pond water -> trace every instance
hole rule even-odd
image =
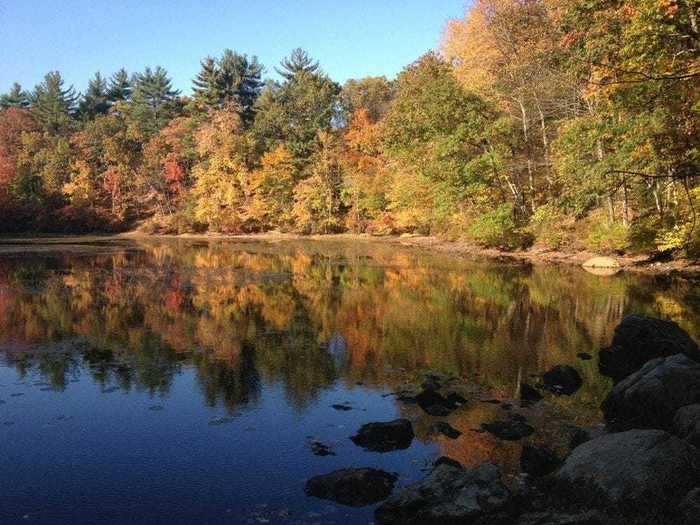
[[[685,281],[636,275],[594,276],[576,268],[535,267],[468,261],[375,242],[308,241],[258,242],[132,241],[93,241],[0,246],[0,523],[368,523],[374,507],[350,508],[304,495],[305,479],[343,467],[375,467],[399,474],[399,485],[419,479],[434,459],[445,454],[469,466],[491,460],[510,472],[518,463],[519,446],[473,430],[505,409],[483,400],[514,398],[521,382],[559,363],[576,365],[585,381],[577,395],[548,400],[543,417],[563,417],[581,424],[594,423],[610,383],[598,374],[596,360],[577,359],[578,352],[594,353],[609,340],[623,314],[635,312],[675,319],[696,338],[700,324],[700,290]],[[445,419],[464,434],[455,441],[429,433],[434,418],[390,395],[428,369],[454,375],[478,385],[479,395]],[[417,437],[408,449],[386,453],[366,452],[349,439],[363,423],[406,417],[413,422]],[[336,455],[314,456],[312,439],[328,444]],[[333,404],[347,404],[352,410],[335,410]]]

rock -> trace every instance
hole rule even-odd
[[[388,452],[394,450],[409,448],[414,437],[414,433],[411,422],[406,419],[399,419],[389,422],[383,422],[369,423],[362,426],[356,435],[350,438],[357,445],[369,450],[377,452]]]
[[[474,469],[469,469],[449,463],[441,463],[423,480],[403,488],[378,507],[374,515],[380,525],[391,524],[414,525],[445,525],[461,523],[506,523],[510,509],[511,494],[502,482],[500,469],[492,464],[484,464]]]
[[[584,262],[582,266],[585,268],[602,268],[606,269],[619,268],[620,266],[619,262],[611,257],[603,256],[596,256],[598,257],[593,257]]]
[[[539,445],[525,444],[521,453],[520,462],[521,470],[526,473],[536,477],[544,476],[551,473],[561,465],[562,461],[552,450],[545,446]]]
[[[317,456],[322,456],[320,457],[329,456],[335,456],[336,454],[329,445],[327,445],[320,441],[315,439],[309,439],[309,445],[313,454]]]
[[[425,389],[417,395],[415,399],[418,404],[424,411],[430,415],[438,417],[443,417],[448,415],[458,406],[458,400],[454,398],[451,400],[445,397],[437,391],[430,389]]]
[[[314,476],[307,481],[305,490],[307,494],[322,499],[331,500],[341,504],[356,507],[369,505],[387,498],[392,492],[397,476],[378,469],[368,468],[351,468],[338,470],[324,475]]]
[[[352,406],[351,406],[347,404],[334,404],[330,406],[335,410],[340,411],[348,411],[352,410]]]
[[[696,447],[700,448],[700,404],[693,404],[682,407],[675,414],[672,424],[673,433]]]
[[[527,405],[536,403],[544,398],[535,388],[525,382],[520,385],[520,394],[521,404]]]
[[[696,487],[689,492],[688,493],[679,506],[679,520],[678,518],[679,525],[696,525],[700,516],[700,487]]]
[[[576,369],[568,365],[557,365],[543,375],[542,378],[544,388],[558,395],[571,395],[577,391],[582,385],[582,381],[580,376]]]
[[[515,525],[602,525],[610,523],[610,519],[598,511],[593,510],[572,514],[562,513],[554,511],[536,512],[521,515]]]
[[[573,425],[569,427],[569,449],[572,450],[584,443],[606,434],[605,426],[603,424],[585,428],[578,427]]]
[[[582,444],[573,451],[553,478],[553,494],[567,508],[599,509],[625,516],[642,516],[646,519],[667,517],[669,512],[677,506],[683,497],[694,485],[697,475],[698,451],[686,442],[661,430],[633,430],[625,432],[605,435]]]
[[[577,357],[582,360],[591,360],[592,358],[591,354],[584,352],[579,352],[578,354],[577,352]]]
[[[449,423],[442,421],[438,421],[433,424],[431,428],[433,433],[438,433],[442,434],[451,439],[456,439],[463,433],[453,427]]]
[[[674,416],[680,408],[690,404],[700,403],[700,364],[681,353],[670,357],[655,359],[647,363],[639,370],[618,383],[608,395],[602,405],[603,412],[609,427],[616,430],[625,430],[635,428],[648,428],[671,429]]]
[[[700,362],[700,351],[696,342],[691,339],[689,335],[674,322],[636,315],[629,315],[616,327],[610,348],[601,350],[599,354],[599,367],[602,374],[610,377],[616,382],[638,370],[647,362],[652,359],[683,353],[693,360]]]
[[[500,420],[481,424],[481,428],[487,431],[497,437],[504,440],[514,441],[530,435],[534,432],[534,428],[527,424],[522,416],[512,413],[510,419],[506,420]]]
[[[437,467],[444,464],[452,466],[458,468],[463,468],[463,465],[457,461],[449,457],[445,456],[440,456],[433,464],[433,468]]]

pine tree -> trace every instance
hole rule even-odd
[[[285,80],[289,81],[303,71],[311,74],[319,72],[319,65],[318,61],[313,61],[307,52],[300,48],[296,48],[291,53],[290,57],[283,59],[280,68],[275,68],[276,72],[282,76]]]
[[[72,85],[64,90],[64,81],[58,71],[53,71],[46,74],[42,83],[36,86],[33,95],[33,111],[39,123],[48,131],[55,134],[70,126],[76,107],[78,97]]]
[[[90,119],[94,118],[98,114],[105,114],[109,108],[107,81],[98,71],[93,78],[89,81],[87,90],[79,104],[79,113],[83,118]]]
[[[110,103],[113,103],[119,101],[126,101],[130,100],[132,93],[132,86],[127,72],[123,67],[112,76],[109,82],[109,86],[107,92],[107,97]]]
[[[162,128],[173,115],[176,108],[176,101],[179,91],[172,88],[172,82],[164,68],[159,66],[154,69],[146,67],[143,73],[136,74],[132,80],[133,92],[129,107],[132,118],[138,121],[143,131],[149,134],[155,133]]]
[[[208,56],[200,62],[201,67],[200,71],[192,82],[193,86],[194,99],[199,104],[209,108],[218,106],[220,100],[220,96],[218,86],[218,70],[217,61],[213,58]]]
[[[28,93],[22,89],[21,85],[15,82],[8,93],[0,96],[0,109],[6,109],[11,107],[26,108],[30,106],[30,98]]]

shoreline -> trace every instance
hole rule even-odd
[[[581,266],[585,261],[601,254],[585,251],[552,250],[533,248],[522,250],[507,251],[495,248],[485,248],[467,241],[457,240],[445,240],[434,236],[414,235],[395,235],[377,236],[351,233],[306,235],[274,232],[246,234],[220,234],[214,233],[192,234],[150,234],[137,231],[114,234],[56,235],[42,235],[27,237],[0,237],[0,252],[2,245],[11,245],[45,243],[56,244],[111,240],[141,240],[158,239],[249,242],[254,241],[274,242],[285,241],[355,241],[377,243],[413,248],[471,260],[487,258],[497,262],[512,262],[521,264]],[[620,271],[653,275],[664,275],[689,279],[700,279],[700,262],[686,259],[673,259],[666,261],[657,261],[647,254],[636,255],[616,255],[612,257],[620,264]]]

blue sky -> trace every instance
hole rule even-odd
[[[267,75],[275,77],[273,67],[295,47],[302,47],[321,62],[323,69],[337,81],[370,75],[394,76],[407,64],[429,49],[436,47],[447,19],[463,15],[467,0],[275,0],[140,0],[0,0],[0,93],[6,92],[15,80],[26,88],[33,87],[47,71],[58,69],[69,84],[82,91],[95,71],[108,75],[123,66],[131,73],[148,65],[161,65],[169,71],[177,88],[189,93],[191,80],[198,70],[200,59],[207,55],[218,56],[225,47],[257,56],[267,69]]]

